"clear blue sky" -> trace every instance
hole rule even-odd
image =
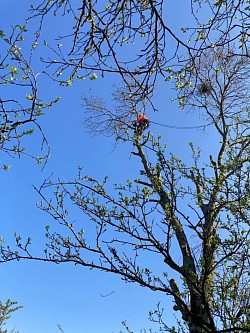
[[[13,315],[6,328],[17,329],[22,333],[58,333],[57,324],[61,325],[65,333],[103,333],[120,332],[122,319],[127,321],[133,331],[138,332],[140,328],[154,327],[147,321],[148,311],[153,309],[159,300],[163,301],[162,305],[169,309],[169,318],[172,312],[172,302],[162,295],[148,291],[134,284],[125,284],[116,276],[86,269],[68,264],[60,265],[24,261],[0,264],[0,297],[3,301],[9,297],[25,307]],[[8,242],[12,242],[14,231],[23,236],[31,236],[34,248],[41,248],[44,238],[44,227],[47,223],[48,217],[35,206],[39,198],[31,185],[39,186],[53,171],[54,176],[65,180],[72,179],[76,176],[78,166],[82,166],[85,173],[94,178],[102,179],[104,175],[109,175],[113,183],[130,178],[136,178],[137,161],[134,157],[130,158],[132,147],[128,144],[119,145],[114,151],[114,143],[112,138],[92,137],[86,133],[83,124],[84,110],[81,104],[81,95],[88,92],[90,88],[106,99],[110,99],[111,81],[100,79],[92,81],[76,82],[72,87],[60,88],[40,75],[38,81],[40,94],[48,100],[58,95],[62,96],[62,100],[45,114],[40,123],[44,130],[52,150],[52,155],[44,171],[32,160],[25,157],[11,160],[11,169],[7,172],[0,172],[1,183],[0,196],[1,207],[0,234]],[[173,93],[167,84],[157,86],[156,100],[160,113],[148,115],[155,121],[164,124],[184,126],[201,124],[199,117],[191,113],[187,115],[174,104],[168,102]],[[186,130],[181,131],[169,129],[152,124],[150,131],[155,134],[162,133],[169,146],[169,150],[186,158],[191,157],[187,143],[192,140],[207,148],[211,148],[211,134],[194,131]],[[16,23],[22,23],[29,1],[11,0],[1,0],[0,9],[1,29]],[[176,5],[176,16],[171,19],[180,25],[186,9]],[[35,136],[26,142],[29,148],[35,148],[37,138]],[[47,32],[55,28],[55,22],[51,20],[46,27]],[[39,63],[35,63],[35,68],[40,71]],[[1,155],[0,159],[4,160],[7,156]],[[115,291],[107,297],[101,296]]]

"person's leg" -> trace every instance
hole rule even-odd
[[[137,131],[138,135],[141,135],[143,131],[143,123],[141,122],[139,123],[138,123],[137,127]]]
[[[141,125],[142,125],[142,132],[146,130],[149,126],[149,122],[146,120],[144,120]]]

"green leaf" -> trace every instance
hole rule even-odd
[[[90,80],[94,80],[98,78],[97,74],[94,73],[94,74],[90,76]]]
[[[18,71],[16,67],[12,66],[11,69],[11,73],[14,74],[18,74]]]
[[[27,95],[26,94],[26,98],[29,100],[33,100],[34,98],[35,97],[31,94]]]
[[[27,29],[25,25],[21,26],[20,25],[20,30],[24,32],[27,32]]]

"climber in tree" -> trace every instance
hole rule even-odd
[[[149,122],[148,118],[144,115],[140,114],[138,117],[138,119],[134,122],[135,132],[136,133],[139,135],[141,135],[143,131],[147,129],[149,126]]]

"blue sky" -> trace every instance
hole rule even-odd
[[[0,287],[1,301],[10,298],[19,302],[24,308],[16,313],[8,322],[7,329],[18,329],[20,333],[31,333],[58,332],[57,324],[61,325],[65,333],[91,333],[100,332],[105,333],[118,332],[122,327],[120,322],[126,319],[132,330],[137,331],[141,328],[155,327],[147,321],[148,311],[153,309],[158,301],[162,300],[170,319],[172,315],[172,302],[161,295],[147,290],[133,284],[126,284],[117,277],[109,274],[85,269],[68,264],[56,265],[38,262],[23,261],[0,264]],[[31,236],[34,249],[40,249],[44,239],[44,227],[47,223],[48,217],[35,206],[39,198],[31,185],[39,186],[52,172],[55,178],[72,179],[76,176],[78,166],[83,167],[84,172],[94,178],[102,179],[105,175],[109,175],[113,183],[130,178],[137,178],[138,161],[130,155],[133,147],[128,144],[119,144],[114,151],[114,140],[103,136],[91,137],[83,126],[84,112],[80,95],[88,93],[89,89],[106,99],[110,99],[111,84],[113,79],[102,79],[77,82],[71,87],[63,88],[51,83],[41,75],[38,80],[40,94],[47,100],[58,95],[62,97],[61,101],[48,111],[40,121],[52,150],[52,155],[44,170],[32,160],[26,157],[11,160],[11,169],[7,172],[0,172],[1,183],[0,196],[1,207],[0,234],[8,242],[12,242],[12,236],[15,231],[24,237]],[[155,97],[159,113],[148,115],[153,121],[168,125],[189,126],[202,124],[200,118],[194,113],[186,114],[169,101],[173,93],[167,83],[158,85]],[[187,145],[189,141],[199,142],[199,146],[205,146],[205,155],[212,147],[212,135],[208,130],[204,134],[194,130],[174,130],[152,124],[149,130],[154,134],[162,134],[169,146],[168,150],[189,160],[191,153]],[[19,0],[1,0],[0,12],[2,28],[21,21],[26,15],[27,0],[21,6]],[[35,149],[39,138],[35,135],[26,142],[29,149]],[[178,8],[178,20],[185,16],[185,8]],[[46,31],[53,30],[55,22],[48,21]],[[35,67],[39,73],[39,63],[35,63]],[[1,161],[8,157],[1,155]],[[100,296],[114,292],[106,297]]]

